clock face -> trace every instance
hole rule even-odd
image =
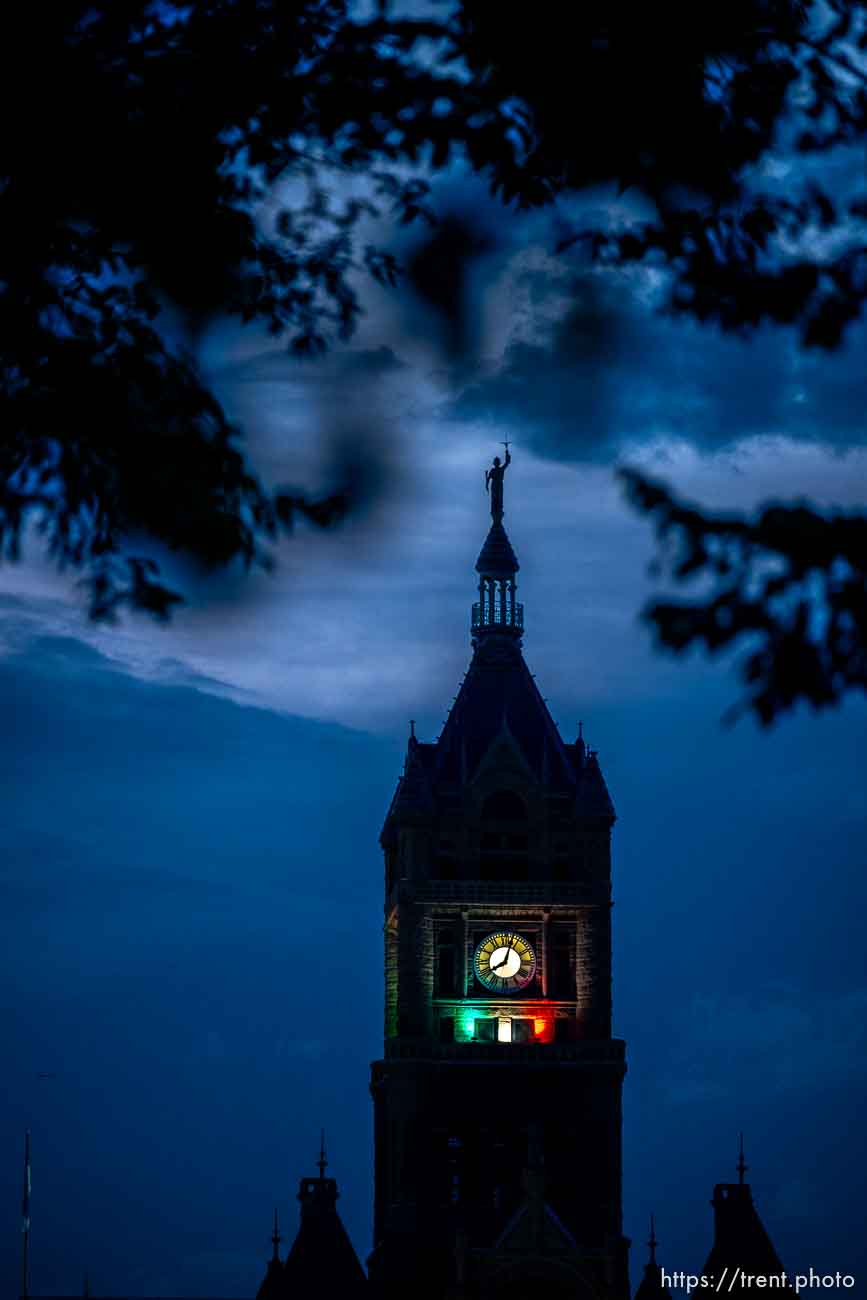
[[[477,945],[474,961],[476,974],[481,983],[494,992],[510,993],[526,988],[533,978],[536,970],[536,958],[532,947],[528,941],[519,934],[503,931],[490,934]]]

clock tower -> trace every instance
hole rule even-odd
[[[546,1296],[628,1300],[627,1242],[621,1230],[621,1087],[625,1069],[624,1042],[611,1037],[610,837],[615,815],[596,755],[580,735],[570,743],[561,737],[521,653],[525,614],[516,594],[517,559],[503,525],[503,480],[510,456],[486,473],[493,519],[476,565],[479,600],[472,606],[472,661],[438,741],[424,744],[411,730],[404,769],[380,836],[385,858],[385,1037],[383,1059],[373,1063],[371,1083],[375,1120],[375,1218],[369,1280],[382,1297],[503,1297],[529,1294],[521,1288],[535,1282]]]

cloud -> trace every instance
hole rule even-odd
[[[521,431],[536,454],[569,462],[610,462],[633,448],[663,438],[681,439],[713,452],[755,436],[779,435],[844,448],[863,443],[867,432],[867,373],[861,361],[867,341],[867,326],[856,326],[846,346],[835,354],[803,351],[785,329],[760,329],[748,339],[721,333],[714,328],[660,314],[650,273],[586,272],[567,282],[561,269],[548,267],[516,277],[532,304],[529,317],[519,318],[503,353],[469,379],[447,407],[448,416],[461,422]]]

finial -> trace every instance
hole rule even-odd
[[[650,1251],[650,1256],[649,1263],[654,1266],[656,1265],[656,1248],[658,1244],[655,1234],[655,1226],[653,1213],[650,1216],[650,1237],[648,1242],[648,1246]]]
[[[578,728],[578,740],[583,743],[583,721],[579,719]]]
[[[325,1175],[325,1170],[328,1163],[326,1158],[325,1141],[325,1131],[323,1127],[321,1131],[320,1150],[319,1160],[317,1162],[320,1173],[320,1179],[324,1179]]]
[[[274,1226],[271,1240],[273,1245],[273,1257],[274,1261],[279,1262],[279,1245],[282,1239],[280,1234],[278,1224],[278,1211],[275,1205],[274,1214]]]
[[[737,1168],[740,1186],[744,1184],[744,1176],[749,1167],[746,1164],[744,1158],[743,1133],[739,1133],[739,1158]]]
[[[83,1291],[82,1293],[83,1297],[90,1297],[89,1276],[88,1272],[85,1270],[84,1279]]]
[[[415,726],[416,724],[414,719],[409,719],[410,733],[410,738],[415,740]]]

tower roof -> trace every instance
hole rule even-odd
[[[634,1300],[670,1300],[670,1292],[662,1283],[662,1268],[654,1262],[649,1262],[645,1265],[643,1278],[635,1293]]]
[[[433,798],[425,751],[431,750],[431,746],[422,745],[412,733],[409,740],[404,762],[404,769],[393,798],[390,813],[398,813],[404,818],[410,818],[417,814],[425,815],[433,810]]]
[[[582,740],[572,744],[564,742],[525,662],[519,646],[512,639],[489,637],[479,643],[439,740],[431,773],[434,783],[471,780],[496,740],[501,737],[515,743],[532,774],[553,793],[560,792],[579,798],[582,812],[611,818],[615,813],[595,755],[587,753]]]
[[[487,537],[477,560],[475,568],[479,574],[488,574],[494,576],[507,576],[514,575],[520,567],[506,532],[501,522],[496,519],[491,525]]]
[[[410,736],[404,772],[393,798],[386,823],[425,815],[473,781],[498,746],[510,746],[518,755],[529,775],[545,786],[546,794],[568,798],[577,815],[613,820],[616,814],[595,753],[587,748],[581,738],[570,744],[562,738],[514,639],[489,637],[478,643],[467,673],[437,743],[427,745]]]
[[[285,1279],[283,1266],[279,1259],[272,1258],[269,1262],[266,1275],[257,1292],[257,1300],[282,1300],[285,1294]]]
[[[286,1287],[285,1294],[294,1298],[319,1293],[325,1295],[339,1295],[349,1300],[367,1293],[367,1280],[354,1248],[336,1210],[337,1189],[335,1179],[303,1179],[301,1186],[302,1214],[300,1228],[284,1265]]]
[[[744,1183],[715,1185],[712,1203],[715,1217],[715,1233],[714,1242],[706,1262],[704,1272],[719,1276],[727,1266],[731,1274],[738,1267],[746,1273],[770,1275],[783,1273],[783,1266],[753,1203],[750,1186]]]
[[[744,1180],[746,1168],[741,1137],[738,1167],[739,1182],[734,1184],[719,1184],[715,1186],[712,1203],[715,1225],[714,1242],[704,1267],[704,1274],[721,1276],[726,1268],[730,1278],[738,1268],[745,1274],[780,1275],[784,1270],[776,1251],[754,1205],[750,1186]],[[783,1288],[784,1293],[793,1293],[791,1288]],[[741,1294],[740,1290],[734,1289],[731,1294]]]

